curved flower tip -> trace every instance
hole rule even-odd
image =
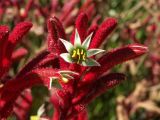
[[[32,23],[30,22],[25,21],[27,22],[21,22],[16,25],[11,33],[9,37],[9,41],[12,43],[16,44],[30,29],[32,27]]]
[[[92,41],[93,41],[90,46],[90,48],[95,48],[99,47],[102,43],[115,28],[116,28],[117,24],[117,20],[114,18],[109,18],[107,19],[102,23],[97,31],[96,30],[95,36],[94,36]]]
[[[138,56],[138,54],[141,55],[149,51],[147,46],[146,46],[139,44],[132,44],[128,46],[131,48]]]
[[[77,18],[75,24],[77,30],[78,30],[80,37],[82,41],[84,40],[87,32],[88,26],[88,18],[86,13],[82,12],[77,16]],[[75,40],[73,39],[72,39],[71,38],[72,43],[74,43],[72,40]],[[74,31],[72,34],[74,35]]]
[[[4,45],[7,38],[9,34],[9,30],[8,26],[2,25],[0,25],[0,47]],[[0,53],[2,52],[1,50]]]
[[[65,40],[60,38],[60,40],[64,45],[66,49],[69,52],[67,53],[63,53],[59,55],[67,62],[71,63],[75,63],[79,64],[83,66],[100,66],[100,64],[95,60],[91,58],[89,58],[97,54],[105,51],[106,50],[96,49],[89,49],[89,46],[91,41],[92,35],[94,33],[92,33],[88,36],[86,38],[81,44],[81,40],[78,32],[76,28],[75,33],[75,41],[73,46],[70,42],[69,42]]]
[[[28,51],[24,48],[20,48],[14,52],[13,53],[11,59],[12,57],[13,62],[17,61],[24,57],[24,56],[28,54]]]
[[[50,35],[50,36],[52,39],[50,40],[53,40],[48,42],[50,43],[51,42],[57,42],[58,36],[57,31],[57,27],[55,21],[55,19],[53,18],[49,18],[47,22],[47,25],[48,31]],[[52,44],[53,44],[54,43],[52,43]],[[50,47],[50,46],[49,45],[49,47]]]

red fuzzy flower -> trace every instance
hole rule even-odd
[[[86,108],[87,104],[97,97],[103,93],[108,89],[113,87],[120,83],[125,79],[125,75],[120,73],[109,73],[109,70],[116,65],[121,63],[138,57],[142,55],[148,51],[147,47],[139,44],[132,44],[105,53],[99,58],[97,60],[99,64],[98,66],[83,66],[77,62],[69,63],[64,60],[60,55],[67,51],[64,46],[60,39],[66,39],[66,35],[63,28],[62,23],[55,17],[48,19],[48,51],[44,51],[37,56],[33,59],[26,65],[21,70],[14,78],[9,79],[5,77],[12,63],[12,59],[15,56],[23,56],[23,54],[12,54],[15,46],[17,42],[21,39],[23,35],[27,33],[31,26],[31,23],[27,22],[20,23],[14,28],[13,32],[9,34],[7,26],[0,26],[0,43],[2,50],[0,56],[0,77],[2,82],[4,78],[7,79],[6,82],[2,83],[2,87],[0,89],[0,119],[5,118],[13,112],[13,108],[15,112],[19,109],[25,107],[27,112],[29,106],[23,99],[24,106],[18,106],[18,99],[21,95],[22,91],[35,85],[40,84],[46,85],[50,88],[52,80],[58,80],[61,88],[52,87],[51,92],[51,99],[50,99],[54,106],[55,110],[53,117],[54,120],[87,120],[87,112]],[[107,19],[99,26],[95,24],[88,28],[88,19],[86,13],[81,13],[76,20],[75,29],[72,34],[70,40],[72,44],[76,43],[77,38],[75,35],[79,34],[78,40],[81,42],[85,41],[88,35],[93,34],[90,37],[91,42],[87,48],[92,49],[98,48],[104,41],[107,37],[115,28],[117,24],[116,19],[112,18]],[[74,59],[79,60],[81,59],[81,57],[78,49],[76,52],[72,54]],[[25,115],[22,111],[22,114],[15,114],[21,118]],[[31,100],[30,96],[25,97],[29,100]],[[91,58],[95,59],[95,53]]]
[[[55,112],[53,118],[55,120],[63,119],[68,120],[73,119],[80,120],[88,118],[80,118],[81,114],[83,113],[87,114],[85,109],[86,105],[96,97],[104,93],[107,89],[111,88],[120,83],[125,79],[125,75],[120,73],[107,73],[110,69],[116,65],[129,60],[133,59],[142,55],[148,51],[147,47],[139,44],[130,44],[130,45],[107,52],[103,55],[97,60],[100,65],[101,66],[86,67],[79,65],[81,64],[66,62],[60,56],[59,58],[60,62],[59,69],[67,69],[74,72],[78,72],[79,74],[78,76],[74,76],[74,79],[69,79],[67,83],[60,79],[59,82],[61,85],[62,89],[54,88],[52,91],[52,95],[51,100],[55,108]],[[95,48],[99,47],[108,35],[113,31],[117,24],[117,21],[113,18],[108,18],[100,25],[98,29],[94,29],[88,28],[88,24],[87,17],[85,13],[81,13],[78,17],[76,21],[76,28],[79,34],[82,43],[88,35],[93,32],[89,48]],[[63,45],[61,43],[59,38],[65,39],[66,38],[60,34],[65,30],[59,28],[63,27],[58,27],[60,23],[59,21],[57,25],[57,18],[55,17],[48,20],[49,37],[48,42],[53,44],[47,44],[50,52],[54,51],[58,54],[66,52]],[[72,44],[76,43],[76,38],[74,37],[76,33],[74,30],[70,40]],[[69,46],[65,45],[68,52]]]

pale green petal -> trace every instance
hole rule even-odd
[[[86,49],[88,49],[90,44],[93,33],[93,31],[84,41],[82,44],[82,46]]]
[[[56,80],[60,78],[57,77],[49,77],[50,81],[49,85],[49,89],[51,89],[53,80]]]
[[[38,110],[37,112],[37,116],[39,116],[40,117],[45,111],[45,107],[44,109],[45,105],[43,103]]]
[[[71,52],[74,47],[71,43],[63,39],[59,38],[62,43],[63,43],[65,47],[68,52]]]
[[[78,32],[76,28],[75,31],[75,35],[74,46],[81,46],[81,40]]]
[[[60,70],[59,73],[62,74],[70,74],[79,75],[79,73],[73,71],[67,70]]]
[[[66,74],[61,75],[65,78],[70,79],[74,79],[74,77],[71,77],[73,76]]]
[[[86,61],[83,61],[82,64],[84,66],[100,66],[100,64],[95,60],[91,58],[87,58],[89,59],[86,59]]]
[[[102,52],[105,52],[105,50],[99,49],[91,49],[87,50],[87,57],[90,57],[94,55],[98,54]]]
[[[70,54],[68,53],[63,53],[59,55],[67,62],[72,63],[73,63],[73,62],[70,57]]]

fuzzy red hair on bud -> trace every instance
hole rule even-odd
[[[75,25],[79,34],[82,41],[81,41],[82,43],[85,38],[87,33],[88,23],[88,18],[86,14],[84,13],[80,13],[76,20],[76,21]],[[74,44],[75,31],[74,30],[71,36],[71,43]]]
[[[14,62],[18,61],[26,55],[27,55],[28,51],[24,48],[20,48],[18,49],[14,52],[13,53],[11,58],[13,62]]]
[[[132,45],[128,45],[128,46],[113,50],[108,52],[97,61],[101,64],[101,67],[92,67],[90,71],[90,73],[89,73],[85,76],[84,81],[86,80],[90,80],[96,78],[94,77],[105,72],[116,65],[126,61],[129,60],[139,57],[141,55],[142,55],[148,51],[148,48],[146,46],[138,44],[130,44]]]
[[[102,43],[105,39],[106,38],[107,38],[110,33],[114,30],[117,25],[117,20],[113,18],[109,18],[107,19],[101,24],[99,28],[95,34],[95,35],[92,40],[92,42],[90,46],[90,48],[98,48]]]

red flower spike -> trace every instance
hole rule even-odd
[[[100,69],[100,73],[104,72],[118,64],[119,64],[128,60],[133,59],[146,53],[147,51],[148,53],[148,48],[146,46],[139,44],[132,44],[130,45],[129,45],[125,47],[113,50],[113,51],[106,53],[106,55],[105,55],[97,61],[99,61],[99,63],[103,66]],[[107,63],[106,61],[107,59]]]
[[[125,75],[120,73],[111,73],[109,74],[104,76],[98,79],[90,85],[90,84],[87,85],[86,83],[85,87],[86,85],[91,87],[87,87],[91,89],[90,90],[84,97],[82,97],[80,101],[82,102],[80,103],[87,104],[97,97],[98,96],[102,94],[107,90],[114,87],[115,86],[119,84],[124,80],[125,80]]]
[[[68,102],[69,98],[69,94],[68,96],[67,94],[65,91],[55,88],[53,88],[52,91],[51,101],[57,110],[59,111],[63,109],[67,109],[69,106],[69,100]]]
[[[66,39],[66,36],[65,31],[62,25],[62,24],[58,18],[54,16],[53,19],[57,26],[58,33],[60,38]]]
[[[10,34],[9,37],[9,44],[10,42],[13,46],[14,48],[15,46],[22,38],[27,32],[28,34],[28,32],[32,26],[32,23],[30,22],[22,22],[20,23],[19,23],[15,26],[13,30]]]
[[[95,7],[95,2],[92,0],[86,0],[83,4],[83,5],[79,11],[79,13],[84,12],[85,12],[89,19],[90,20],[96,12]]]
[[[16,44],[18,43],[16,42],[20,42],[19,41],[28,31],[31,27],[33,25],[29,22],[22,22],[20,23],[14,28],[12,32],[9,36],[8,40],[8,42],[6,37],[5,40],[6,39],[4,43],[4,39],[3,41],[1,41],[1,45],[4,45],[2,46],[2,50],[3,54],[2,52],[0,60],[1,64],[1,68],[4,70],[1,70],[0,75],[0,77],[6,73],[8,71],[11,64],[11,56]],[[3,32],[3,29],[4,31],[7,36],[8,30],[8,28],[4,26],[5,27],[1,27],[1,32]],[[2,33],[1,35],[3,35]]]
[[[57,10],[59,6],[59,0],[51,0],[51,7],[54,14]]]
[[[8,38],[9,32],[9,30],[7,26],[0,26],[0,49],[1,47],[0,56],[0,70],[2,67],[1,68],[2,64],[2,60],[4,53],[5,49],[4,51],[4,45],[6,42]],[[0,71],[0,77],[1,75],[1,69]]]
[[[57,27],[58,34],[59,38],[67,39],[66,38],[66,36],[65,31],[59,19],[55,17],[53,19]],[[60,42],[58,38],[57,45],[60,53],[65,52],[66,52],[66,50],[64,46],[61,41]],[[62,64],[63,67],[63,63],[64,64],[62,60],[61,59],[61,63],[59,64]]]
[[[51,53],[47,55],[46,54],[45,58],[44,58],[40,61],[38,62],[40,63],[36,63],[38,64],[34,67],[39,68],[46,68],[48,66],[52,65],[53,68],[59,68],[60,66],[59,67],[59,62],[58,57],[53,53]]]
[[[81,41],[82,43],[85,38],[86,34],[87,31],[86,31],[88,27],[88,18],[86,14],[84,13],[82,13],[77,17],[76,22],[76,27],[82,41]]]
[[[86,11],[85,11],[87,15],[89,20],[95,15],[96,11],[95,10],[95,6],[96,8],[95,4],[92,3],[92,4],[87,7]]]
[[[0,26],[0,45],[2,46],[4,43],[7,35],[9,31],[8,27],[6,26]]]
[[[23,21],[26,17],[27,18],[29,10],[30,10],[33,4],[34,0],[28,0],[27,5],[26,5],[24,13],[21,13],[21,18]]]
[[[80,83],[78,88],[79,90],[77,94],[72,101],[73,104],[81,104],[79,103],[87,104],[98,96],[105,92],[106,90],[115,86],[122,82],[125,78],[125,75],[124,74],[116,73],[113,73],[106,75],[98,79],[94,78],[97,79],[91,83],[90,81],[82,82],[81,85]]]
[[[50,53],[48,51],[44,51],[38,55],[34,58],[27,64],[26,64],[18,74],[16,77],[21,77],[22,76],[33,69],[35,69],[38,64],[44,59],[46,58],[46,56]]]
[[[80,2],[80,0],[71,0],[71,1],[66,3],[63,8],[62,11],[62,15],[61,13],[60,19],[61,21],[65,21],[65,20],[70,13],[74,8],[76,4]]]
[[[8,38],[8,36],[9,30],[7,26],[0,26],[0,47],[3,48],[4,45]],[[2,50],[0,52],[1,53],[0,55],[2,58]]]
[[[59,120],[60,113],[61,112],[55,109],[52,119],[53,120]]]
[[[92,80],[98,75],[98,77],[100,73],[101,74],[105,72],[116,65],[126,61],[129,60],[130,60],[142,55],[148,51],[148,48],[145,46],[138,44],[130,44],[132,45],[128,45],[128,46],[113,50],[107,53],[98,60],[98,61],[101,65],[101,67],[92,67],[89,73],[85,76],[83,80],[85,81]]]
[[[47,23],[48,31],[49,35],[48,33],[48,39],[47,37],[48,41],[48,50],[51,52],[58,52],[55,50],[59,49],[57,47],[57,43],[59,36],[58,37],[58,32],[56,24],[53,18],[50,18]]]
[[[92,34],[93,38],[98,28],[98,25],[94,25],[90,27],[87,32],[87,36],[91,34],[93,31],[93,36]]]
[[[93,0],[86,0],[82,7],[81,6],[80,12],[84,12],[88,7],[90,5],[93,3]]]
[[[98,48],[107,37],[114,29],[117,25],[117,23],[116,19],[112,18],[109,18],[105,20],[100,26],[92,40],[92,42],[90,46],[90,48]]]
[[[58,94],[58,91],[61,91],[57,89],[54,89],[52,93],[51,100],[51,101],[55,108],[55,112],[56,111],[53,116],[53,120],[59,120],[63,118],[64,120],[65,118],[65,117],[67,113],[63,108],[65,105],[65,100],[68,100],[66,99],[65,99]]]
[[[50,78],[50,77],[57,76],[58,78],[57,74],[58,76],[57,72],[59,71],[55,70],[54,70],[50,68],[40,68],[42,69],[31,70],[33,71],[29,72],[23,76],[23,77],[8,81],[4,86],[3,89],[4,91],[7,90],[14,92],[15,91],[19,91],[19,90],[31,87],[35,84],[35,85],[39,84],[43,84],[42,83],[47,86],[49,86]],[[18,83],[20,80],[24,82]],[[12,87],[12,86],[16,86],[16,89]],[[45,78],[47,79],[44,79]]]
[[[54,18],[50,18],[48,21],[48,25],[47,23],[48,27],[48,32],[49,30],[48,39],[48,50],[51,52],[57,53],[58,56],[59,54],[66,51],[65,48],[59,40],[58,38],[66,38],[66,36],[62,25],[59,20],[55,17],[52,17]],[[65,61],[64,63],[64,60],[60,58],[61,69],[62,68],[66,68],[67,64],[68,65]]]
[[[28,54],[28,51],[24,48],[20,48],[14,52],[13,53],[11,58],[12,60],[12,62],[14,62],[18,61],[26,55]]]
[[[74,25],[75,20],[74,22],[75,18],[76,20],[76,16],[71,14],[68,16],[67,17],[63,23],[64,27],[66,28],[70,26]]]
[[[0,118],[4,118],[8,116],[11,113],[13,105],[15,101],[21,92],[27,88],[29,88],[35,85],[43,84],[47,86],[51,85],[50,84],[50,77],[54,76],[56,75],[56,71],[50,68],[46,68],[44,69],[40,69],[34,70],[28,73],[22,77],[18,79],[14,79],[7,82],[3,87],[1,91],[0,108]],[[6,93],[10,93],[11,94],[6,94]]]
[[[14,49],[16,45],[29,30],[32,26],[33,25],[29,22],[22,22],[18,24],[14,27],[14,28],[12,32],[13,33],[10,33],[8,40],[5,44],[4,47],[5,50],[3,54],[4,54],[3,59],[2,57],[2,62],[3,66],[2,66],[4,69],[4,73],[7,72],[11,64],[11,56]]]
[[[98,24],[99,20],[103,17],[101,15],[97,15],[93,20],[92,25],[91,23],[91,27]]]
[[[83,42],[83,40],[84,40],[87,33],[85,32],[87,32],[88,24],[88,18],[86,14],[84,13],[79,13],[81,14],[77,17],[75,25],[79,34],[82,41],[81,42]],[[72,34],[71,39],[71,43],[74,44],[74,42],[75,30]]]

